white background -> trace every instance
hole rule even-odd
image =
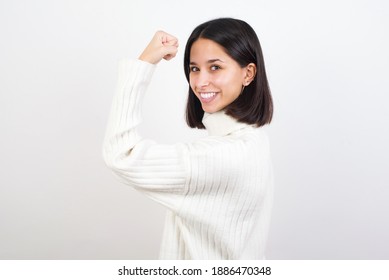
[[[183,71],[183,50],[188,36],[197,25],[210,19],[227,16],[243,19],[255,28],[261,42],[275,105],[274,121],[269,128],[275,173],[276,193],[267,259],[389,259],[389,181],[388,176],[389,144],[389,86],[388,78],[389,56],[389,3],[383,0],[239,1],[166,1],[118,0],[10,1],[0,0],[0,259],[157,259],[165,209],[116,180],[103,163],[101,149],[110,105],[116,84],[117,62],[121,57],[137,58],[156,30],[163,29],[179,38],[181,47],[176,59],[170,62],[161,62],[156,71],[145,102],[143,134],[164,143],[189,141],[205,135],[205,131],[193,131],[185,127],[184,116],[187,86]]]

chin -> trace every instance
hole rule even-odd
[[[218,112],[223,110],[227,106],[202,106],[203,111],[210,114]]]
[[[203,108],[203,111],[210,114],[220,111],[219,109],[213,108]]]

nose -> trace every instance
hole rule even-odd
[[[206,71],[199,71],[196,81],[196,87],[199,88],[203,88],[209,85],[210,83],[210,76],[208,72]]]

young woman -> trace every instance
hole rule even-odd
[[[176,56],[178,45],[176,38],[164,32],[157,32],[138,60],[121,60],[119,68],[119,77],[117,91],[113,101],[103,152],[106,163],[124,182],[165,206],[168,210],[160,254],[161,259],[263,259],[269,225],[273,191],[272,172],[268,139],[263,126],[271,122],[273,109],[260,43],[253,29],[244,21],[228,18],[222,18],[203,23],[194,29],[187,42],[184,58],[184,69],[189,85],[189,90],[186,114],[189,127],[206,128],[209,136],[192,143],[178,143],[174,145],[163,145],[142,138],[137,131],[141,120],[141,102],[157,63],[162,59],[169,60]]]

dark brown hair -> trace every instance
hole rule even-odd
[[[257,68],[256,76],[252,82],[247,86],[239,97],[225,108],[226,114],[231,116],[240,122],[257,125],[259,127],[271,122],[273,113],[273,103],[267,79],[262,51],[257,35],[251,26],[245,22],[241,20],[230,18],[219,18],[204,23],[196,27],[193,31],[188,40],[185,48],[184,61],[184,69],[186,78],[189,84],[190,64],[190,53],[193,43],[200,38],[209,39],[215,42],[224,48],[225,52],[237,62],[242,68],[251,63],[255,64]],[[189,85],[189,91],[186,112],[186,120],[189,127],[196,128],[205,128],[202,122],[204,112],[200,102]]]

